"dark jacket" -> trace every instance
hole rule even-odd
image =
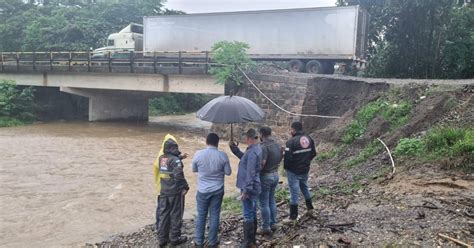
[[[261,188],[260,175],[262,159],[262,150],[259,144],[251,144],[243,154],[237,146],[231,146],[231,151],[240,159],[237,176],[237,181],[236,186],[240,189],[245,193],[253,195],[259,195],[261,192]]]
[[[181,194],[183,190],[189,190],[188,184],[184,176],[183,167],[183,163],[179,157],[180,153],[178,149],[178,145],[171,139],[166,142],[164,148],[164,154],[159,158],[160,174],[167,175],[162,177],[160,181],[161,187],[160,196],[170,196],[178,194]]]
[[[312,160],[316,155],[315,145],[313,140],[302,132],[297,132],[291,139],[287,141],[285,150],[284,163],[284,168],[298,175],[300,175],[308,173],[310,168],[310,164]]]

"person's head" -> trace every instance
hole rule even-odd
[[[291,131],[290,129],[291,135],[295,135],[296,133],[304,131],[303,130],[303,128],[302,123],[297,121],[298,122],[293,122],[291,125]]]
[[[168,154],[172,154],[178,156],[180,153],[178,146],[178,145],[174,140],[170,139],[168,139],[165,143],[163,148],[163,152]]]
[[[263,139],[267,138],[271,136],[271,131],[272,131],[270,127],[266,126],[264,126],[260,128],[259,131],[261,138]]]
[[[249,145],[254,144],[258,142],[258,136],[256,130],[252,128],[250,128],[245,134],[246,140],[246,144]]]
[[[206,140],[206,144],[209,146],[219,147],[218,146],[219,142],[219,138],[217,134],[213,133],[209,133],[207,136]]]

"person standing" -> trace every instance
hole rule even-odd
[[[196,247],[204,247],[204,236],[208,213],[209,215],[209,224],[208,247],[218,247],[218,232],[220,220],[220,214],[224,193],[224,175],[230,176],[232,171],[228,157],[224,152],[218,150],[219,139],[218,135],[214,133],[209,133],[206,139],[207,148],[199,151],[194,156],[192,162],[192,168],[193,172],[198,174],[198,185],[196,197],[197,207],[197,215],[195,231],[195,243]]]
[[[260,176],[262,191],[260,195],[260,204],[262,219],[262,225],[259,234],[268,235],[276,230],[277,216],[277,208],[275,198],[275,192],[278,185],[279,179],[278,171],[279,165],[283,157],[282,154],[282,148],[271,136],[271,128],[266,126],[260,128],[259,132],[261,137],[262,159],[262,168]]]
[[[256,131],[253,129],[249,129],[245,134],[246,138],[247,150],[243,154],[236,143],[230,142],[231,151],[240,159],[237,177],[237,186],[241,191],[240,199],[242,202],[242,206],[244,222],[243,228],[244,232],[244,239],[240,247],[256,247],[256,230],[257,226],[256,205],[257,199],[261,192],[260,173],[262,161],[262,150],[258,142],[258,137]]]
[[[159,157],[160,181],[160,196],[158,202],[159,213],[158,232],[159,243],[160,247],[166,246],[169,242],[173,245],[177,245],[187,242],[187,236],[181,236],[181,232],[184,209],[184,198],[189,188],[183,172],[183,164],[180,157],[181,153],[175,140],[169,139],[165,141],[163,149],[164,154]]]
[[[310,168],[311,161],[316,155],[315,145],[313,140],[309,136],[304,134],[303,127],[301,122],[295,122],[291,124],[291,133],[292,137],[287,141],[284,156],[284,167],[287,173],[288,183],[290,191],[290,212],[289,221],[295,221],[298,216],[298,209],[299,193],[301,191],[305,199],[307,210],[310,211],[314,209],[311,196],[308,187],[308,175]]]

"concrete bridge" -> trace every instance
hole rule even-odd
[[[170,92],[177,93],[199,93],[220,95],[224,94],[224,86],[215,83],[214,79],[208,74],[209,64],[209,53],[187,53],[183,52],[169,53],[156,53],[152,56],[147,57],[131,52],[117,58],[110,54],[105,57],[95,57],[89,52],[25,52],[21,53],[1,53],[0,80],[14,80],[18,85],[42,87],[55,87],[64,92],[89,98],[89,121],[126,120],[148,120],[148,99]]]

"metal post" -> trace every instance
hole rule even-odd
[[[20,69],[19,62],[19,54],[20,53],[16,52],[16,59],[17,71],[21,70]]]
[[[54,53],[50,52],[50,71],[53,71],[53,54]]]
[[[209,68],[208,69],[209,64],[208,66],[209,60],[209,53],[207,50],[205,53],[205,74],[208,74],[208,70]]]
[[[32,55],[33,70],[34,71],[36,71],[36,67],[35,62],[36,58],[36,54],[34,51]]]
[[[130,72],[133,73],[134,71],[134,66],[133,68],[134,62],[134,52],[132,51],[130,51],[130,58],[129,56],[130,64]]]
[[[156,75],[157,71],[157,59],[156,52],[154,52],[153,55],[153,64],[154,72]]]
[[[72,71],[72,54],[73,53],[69,52],[68,67],[68,71]]]
[[[90,72],[91,72],[91,54],[89,50],[87,54],[88,59],[87,64],[87,71]]]
[[[178,74],[182,74],[182,66],[181,62],[182,58],[182,53],[183,52],[179,51],[178,56]]]
[[[111,66],[112,68],[112,62],[111,53],[109,50],[108,55],[108,68],[110,73],[112,70]]]

